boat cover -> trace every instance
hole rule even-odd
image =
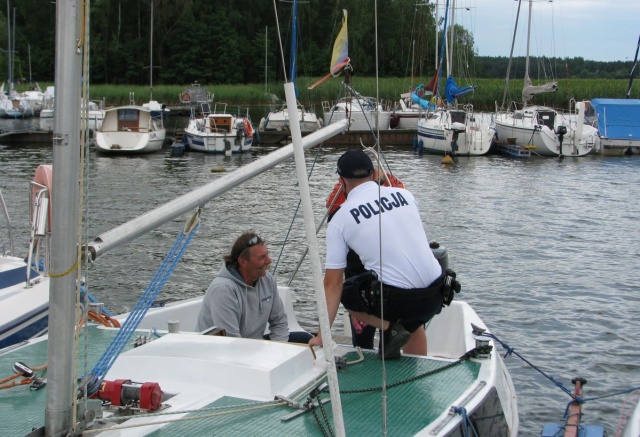
[[[595,98],[590,103],[597,116],[597,127],[599,132],[602,137],[614,139],[633,139],[640,140],[640,99],[624,99],[602,98]]]
[[[452,76],[448,76],[445,87],[445,96],[448,103],[451,103],[458,98],[467,94],[475,90],[475,86],[458,87],[458,86]]]

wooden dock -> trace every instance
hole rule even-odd
[[[4,132],[0,133],[0,144],[8,145],[21,144],[52,144],[53,138],[53,132],[48,130],[30,130],[28,131],[24,131]]]
[[[371,146],[376,143],[374,135],[371,131],[346,131],[327,140],[322,144],[334,146],[354,146],[362,144],[366,146]],[[380,139],[380,143],[384,145],[405,146],[413,146],[416,139],[416,130],[406,129],[396,129],[394,130],[381,130],[379,133]],[[259,131],[259,144],[281,144],[283,145],[291,143],[291,137],[287,132],[279,131]]]
[[[506,143],[497,141],[494,141],[494,146],[497,152],[501,154],[507,155],[516,158],[531,158],[531,149],[528,147],[515,144],[515,139],[509,138]]]

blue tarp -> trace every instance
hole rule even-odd
[[[592,99],[590,103],[598,117],[597,122],[597,127],[599,132],[602,137],[613,139],[640,139],[640,99],[621,99],[597,98]]]

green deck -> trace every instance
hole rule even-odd
[[[438,373],[387,389],[387,428],[390,435],[411,436],[431,422],[473,383],[479,370],[480,364],[467,361]],[[306,413],[295,417],[285,422],[280,419],[295,411],[287,407],[279,406],[259,410],[174,422],[153,433],[152,436],[203,435],[246,436],[323,435],[312,414]],[[0,391],[0,436],[23,436],[35,428],[43,426],[46,397],[46,390],[32,391],[26,385]],[[376,435],[382,428],[382,393],[379,389],[358,393],[343,393],[341,397],[347,435]],[[350,366],[343,372],[338,373],[341,392],[380,387],[382,366],[375,354],[367,353],[363,362]],[[400,360],[386,362],[387,385],[431,371],[446,364],[442,362],[404,357]],[[21,361],[28,365],[37,366],[43,364],[37,361],[46,355],[47,341],[32,347],[0,355],[0,379],[11,375],[14,362]],[[87,352],[89,368],[97,361],[105,344],[115,335],[114,331],[92,329],[90,336],[92,340]],[[231,398],[222,398],[207,407],[214,409],[222,406],[246,404],[246,400]],[[332,420],[331,403],[326,403],[323,407],[331,424]],[[189,417],[211,415],[212,411],[192,413]],[[355,355],[348,355],[347,361],[355,359]],[[323,393],[322,398],[329,398],[329,393]],[[166,419],[170,420],[176,416],[168,415]],[[323,415],[316,409],[321,420]]]
[[[411,382],[387,389],[387,428],[389,436],[411,436],[437,418],[440,413],[451,406],[454,400],[460,396],[475,379],[479,370],[479,364],[467,361],[440,372]],[[322,431],[311,413],[306,413],[284,422],[280,419],[295,411],[287,407],[278,407],[173,423],[153,433],[153,437],[184,435],[206,435],[243,436],[255,435],[280,437],[290,435],[323,436]],[[382,399],[381,390],[374,390],[361,393],[341,395],[346,435],[378,435],[382,427]],[[366,354],[364,362],[347,367],[346,371],[338,373],[341,392],[380,387],[382,363],[374,354]],[[386,362],[387,385],[439,368],[447,363],[405,357],[400,360]],[[245,400],[225,398],[207,406],[211,408],[237,404],[246,404]],[[332,423],[331,403],[326,403],[324,408],[330,423]],[[330,397],[328,393],[323,393],[322,398]],[[350,355],[346,360],[352,360],[356,356]],[[317,410],[318,417],[322,420],[322,414]],[[212,414],[208,411],[197,415]]]
[[[0,390],[0,437],[24,436],[34,428],[38,428],[44,426],[46,399],[46,388],[35,391],[31,391],[28,384],[16,387]],[[0,356],[0,380],[13,374],[13,363],[20,361],[29,366],[37,367],[42,365],[47,356],[48,341],[43,341],[22,349],[11,351]],[[91,370],[100,357],[106,346],[118,332],[114,330],[97,329],[93,327],[88,330],[90,340],[87,346],[86,357],[87,366],[85,371],[85,359],[80,360],[79,375]],[[81,347],[79,356],[85,357],[84,346]],[[35,372],[40,376],[46,377],[46,372]],[[131,349],[133,346],[126,346],[125,350]],[[85,343],[82,336],[80,345]],[[145,335],[149,332],[139,332]]]

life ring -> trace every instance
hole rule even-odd
[[[191,96],[189,92],[190,91],[185,91],[181,94],[180,99],[182,103],[190,103],[191,101]]]
[[[334,187],[326,201],[326,208],[330,208],[329,212],[329,216],[332,216],[339,208],[346,199],[346,197],[340,181],[334,185]],[[383,186],[388,186],[401,188],[405,188],[404,183],[399,179],[388,171],[386,171],[386,177],[376,177],[379,173],[377,169],[374,172],[374,180],[381,184]]]

